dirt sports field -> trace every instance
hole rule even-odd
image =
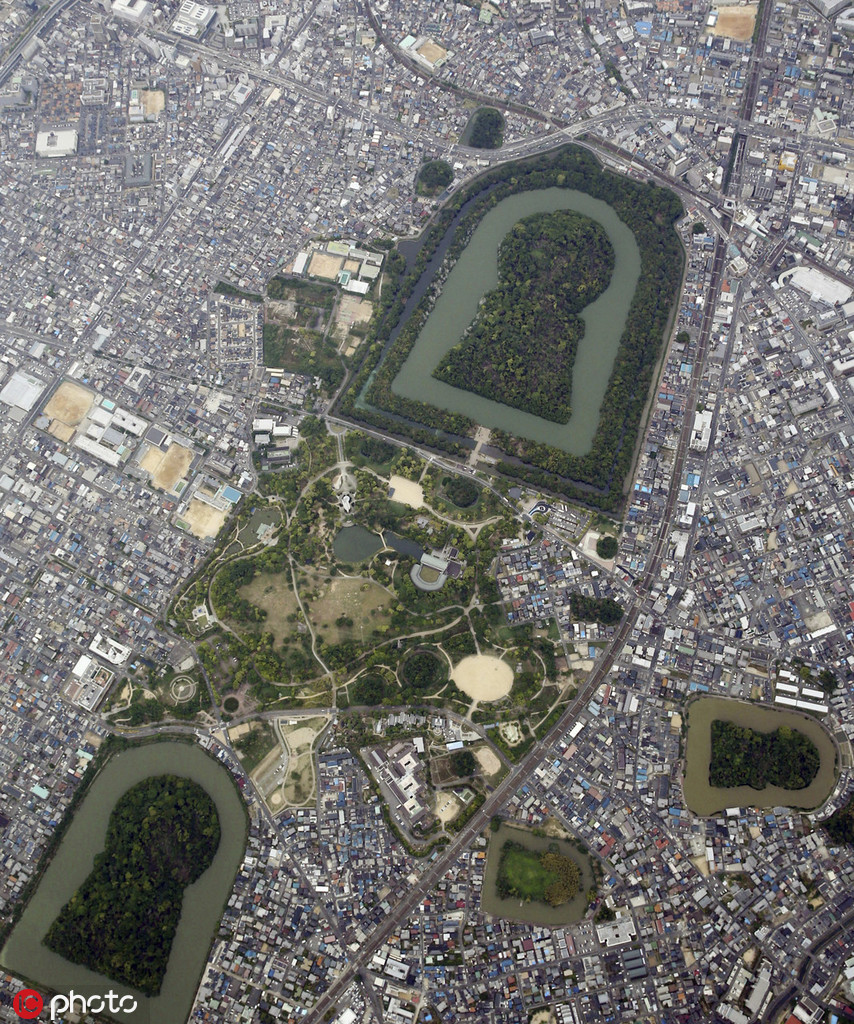
[[[421,485],[402,476],[393,474],[389,482],[391,500],[404,504],[415,509],[421,508],[424,504],[423,489]]]
[[[189,469],[193,459],[193,451],[173,442],[165,453],[154,447],[149,448],[140,461],[141,468],[150,473],[153,486],[164,491],[172,491],[177,483],[183,478]]]
[[[165,106],[165,93],[161,90],[143,90],[141,93],[141,99],[145,109],[145,117],[153,117],[162,112]]]
[[[337,275],[343,267],[344,259],[340,256],[318,252],[315,252],[312,256],[308,270],[309,276],[313,277],[317,277],[334,281]]]
[[[92,392],[70,381],[64,381],[50,399],[43,411],[46,416],[53,420],[57,420],[68,426],[77,426],[84,418],[91,408],[94,401],[94,396]]]
[[[191,532],[200,539],[215,537],[218,533],[225,521],[227,513],[197,499],[193,499],[183,516],[184,520],[189,524]]]
[[[509,694],[513,683],[513,671],[507,663],[493,655],[474,655],[463,658],[454,670],[451,677],[458,687],[475,700],[487,702],[498,700]]]
[[[758,7],[757,5],[749,5],[744,7],[740,6],[725,7],[718,10],[718,19],[712,31],[715,36],[729,38],[743,43],[752,38]]]
[[[479,763],[481,768],[486,775],[494,775],[501,771],[501,763],[497,755],[488,747],[478,747],[475,751],[476,758]]]

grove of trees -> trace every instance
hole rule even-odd
[[[417,183],[420,191],[428,195],[436,195],[452,183],[454,177],[453,169],[446,161],[437,159],[425,162],[421,167],[418,174]]]
[[[496,149],[501,147],[503,140],[505,121],[503,114],[495,108],[485,107],[478,110],[475,115],[468,142],[471,147],[485,149]]]
[[[711,756],[709,768],[709,782],[714,787],[730,787],[746,785],[759,791],[768,784],[791,790],[804,789],[813,781],[820,767],[820,753],[810,739],[802,733],[784,726],[770,733],[757,732],[730,722],[715,719],[711,726]]]

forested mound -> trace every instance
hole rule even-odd
[[[187,778],[166,775],[147,778],[127,791],[117,802],[109,820],[104,851],[97,856],[91,872],[50,927],[44,941],[48,948],[61,956],[153,997],[160,990],[181,912],[184,889],[198,879],[211,864],[220,842],[220,822],[213,800],[199,784]]]
[[[785,726],[769,733],[757,732],[730,722],[714,720],[712,724],[712,746],[709,773],[710,785],[718,787],[733,787],[745,785],[761,791],[768,784],[791,790],[805,789],[814,779],[820,767],[820,756],[817,748],[806,735]]]
[[[485,295],[477,316],[461,343],[451,350],[434,372],[435,377],[450,384],[554,422],[567,423],[571,413],[570,400],[573,364],[585,325],[578,315],[607,288],[614,266],[614,251],[603,228],[592,219],[568,210],[532,215],[517,223],[501,244],[498,255],[499,287]]]

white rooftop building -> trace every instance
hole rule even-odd
[[[184,36],[195,39],[201,38],[216,14],[215,8],[202,4],[197,3],[193,0],[183,0],[171,27],[172,31]]]
[[[35,147],[37,156],[54,158],[70,156],[76,153],[78,144],[78,132],[73,129],[58,129],[38,132]]]

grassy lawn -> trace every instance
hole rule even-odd
[[[272,633],[275,643],[279,644],[296,632],[296,624],[286,620],[288,615],[298,612],[298,605],[292,588],[290,571],[278,573],[266,573],[256,576],[250,583],[239,590],[239,595],[267,612],[267,618],[262,625],[263,630]]]
[[[390,615],[391,595],[373,581],[362,578],[327,578],[315,577],[311,582],[312,588],[318,595],[311,604],[309,614],[314,630],[323,636],[326,643],[339,643],[346,639],[367,640],[372,630],[388,622]]]
[[[266,721],[253,722],[250,731],[232,739],[233,745],[247,774],[251,773],[255,768],[277,744],[277,742],[272,726]]]
[[[558,880],[556,874],[545,869],[540,862],[540,853],[507,845],[503,851],[499,871],[499,879],[506,881],[508,887],[518,894],[521,899],[545,902],[545,893],[549,886]]]

